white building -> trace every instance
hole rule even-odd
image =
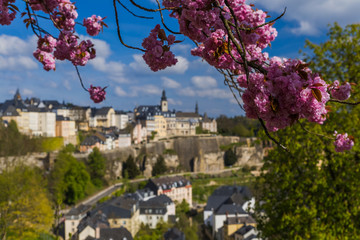
[[[81,205],[77,207],[72,209],[67,213],[65,215],[64,228],[65,226],[64,232],[65,230],[65,240],[68,240],[70,235],[74,235],[77,231],[77,228],[80,222],[87,214],[87,212],[91,210],[91,206],[89,205]]]
[[[129,115],[128,115],[125,113],[118,111],[116,111],[115,114],[115,122],[114,126],[115,126],[120,129],[125,129],[127,125],[128,123],[129,125]]]

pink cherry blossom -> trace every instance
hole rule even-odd
[[[15,0],[0,0],[0,24],[3,25],[10,25],[15,18],[16,16],[16,11],[10,10],[9,8],[9,4],[11,4],[15,3]]]
[[[51,70],[55,70],[55,59],[52,53],[51,53],[37,49],[33,54],[36,59],[43,64],[43,68],[47,71]]]
[[[101,16],[91,15],[93,16],[89,17],[88,18],[83,20],[83,24],[86,28],[87,32],[90,36],[95,36],[99,34],[100,30],[102,30],[103,26],[103,18],[99,17]]]
[[[348,136],[348,134],[346,133],[342,134],[338,134],[336,130],[334,134],[334,135],[336,138],[335,143],[334,141],[335,149],[338,152],[342,152],[347,150],[351,150],[354,145],[354,141],[352,137]]]
[[[90,88],[88,90],[90,94],[90,98],[95,102],[93,103],[99,103],[105,100],[105,94],[106,96],[105,88],[97,87],[92,86],[94,85],[90,85]]]
[[[340,86],[340,84],[338,80],[335,80],[333,84],[329,86],[329,89],[331,93],[331,95],[334,99],[341,100],[346,100],[350,97],[351,93],[351,85],[347,82],[344,84]]]
[[[170,47],[175,41],[175,36],[171,35],[167,36],[165,35],[165,31],[161,29],[159,24],[157,24],[148,37],[144,39],[142,45],[146,50],[145,55],[144,53],[143,58],[152,71],[156,71],[164,69],[177,63],[177,59],[176,59],[174,54],[170,51]]]

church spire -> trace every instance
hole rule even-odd
[[[167,101],[165,90],[163,90],[162,93],[161,101]]]
[[[14,100],[21,100],[21,97],[20,92],[18,87],[14,96]]]
[[[196,112],[194,113],[199,114],[198,103],[196,100],[195,111]]]

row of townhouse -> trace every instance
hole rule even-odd
[[[207,117],[206,112],[203,116],[199,114],[197,103],[195,108],[195,112],[178,112],[169,110],[165,90],[162,94],[160,105],[145,105],[139,106],[134,109],[134,113],[119,111],[115,111],[112,107],[92,108],[88,106],[77,106],[69,104],[61,103],[51,100],[41,100],[37,98],[27,99],[23,100],[18,89],[13,99],[6,101],[0,105],[0,116],[3,120],[8,121],[15,120],[21,132],[33,136],[40,136],[53,137],[57,136],[64,137],[66,143],[70,142],[76,144],[76,135],[78,130],[85,131],[92,129],[109,128],[114,127],[121,130],[126,128],[131,122],[133,130],[131,142],[139,143],[147,140],[150,136],[154,135],[156,139],[172,136],[180,136],[195,135],[197,127],[210,132],[217,132],[217,124],[215,120]]]
[[[219,240],[241,240],[245,239],[250,240],[258,240],[258,233],[256,229],[257,224],[251,215],[255,206],[255,199],[247,186],[223,186],[216,189],[208,199],[204,212],[204,224],[211,227],[213,237]]]
[[[110,107],[104,107],[99,109],[93,108],[62,104],[57,101],[39,100],[41,99],[35,98],[27,99],[23,100],[20,94],[19,90],[17,90],[13,98],[2,103],[0,103],[0,116],[4,122],[9,122],[13,120],[17,123],[19,131],[25,134],[33,136],[58,137],[63,137],[65,144],[70,143],[77,144],[76,140],[77,130],[82,130],[87,131],[91,128],[106,127],[115,127],[119,129],[124,129],[128,125],[131,114],[120,111],[116,111]]]
[[[107,130],[102,129],[104,130],[101,132],[96,132],[95,134],[89,135],[80,143],[80,147],[79,148],[80,152],[86,153],[90,153],[96,146],[100,151],[111,150],[117,148],[127,147],[131,145],[131,134],[126,131],[122,130],[119,130],[115,128],[111,128]]]
[[[136,122],[133,133],[135,144],[145,140],[147,136],[151,136],[154,132],[156,138],[162,138],[172,136],[181,136],[196,135],[196,128],[199,127],[203,130],[206,130],[210,132],[217,132],[217,124],[215,119],[211,119],[205,113],[202,117],[198,111],[198,103],[195,107],[195,112],[177,112],[174,110],[170,111],[165,91],[163,90],[159,105],[143,105],[139,106],[134,109],[134,118]]]
[[[139,190],[134,193],[124,195],[119,197],[115,197],[103,203],[98,205],[93,209],[89,206],[81,205],[76,208],[71,209],[65,216],[64,223],[65,228],[64,235],[65,240],[70,239],[83,240],[91,237],[95,239],[103,239],[102,236],[104,229],[116,229],[116,231],[128,232],[127,239],[132,239],[140,229],[141,224],[147,225],[154,230],[159,222],[175,221],[175,203],[187,198],[188,194],[184,194],[181,198],[170,193],[170,191],[161,193],[160,187],[154,187],[154,182],[158,181],[154,179],[149,179],[147,186],[143,189]],[[176,193],[178,189],[185,188],[189,191],[191,185],[189,181],[182,177],[176,177],[172,178],[167,178],[163,182],[172,186],[172,191]],[[184,236],[175,229],[166,235],[170,235],[178,234],[180,239]]]

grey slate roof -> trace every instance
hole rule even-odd
[[[87,136],[81,143],[80,145],[87,146],[92,146],[96,144],[97,142],[102,143],[105,141],[102,141],[99,137],[95,136]]]
[[[229,214],[233,214],[237,213],[242,214],[247,214],[243,209],[241,205],[229,204],[224,204],[219,207],[215,214],[217,215],[221,215],[229,213]]]
[[[90,205],[86,205],[82,204],[75,208],[72,208],[69,212],[64,215],[66,216],[71,216],[83,214],[91,210],[91,206]]]
[[[177,112],[176,115],[177,118],[200,118],[200,115],[194,112]]]
[[[181,176],[175,176],[173,177],[169,177],[155,178],[149,179],[149,181],[147,185],[146,186],[153,190],[157,192],[157,191],[160,187],[164,190],[166,189],[170,189],[174,187],[176,188],[180,187],[184,187],[188,185],[191,185],[190,181],[185,178]]]
[[[172,228],[168,230],[164,235],[164,239],[167,240],[185,240],[185,234],[178,229],[176,228]]]
[[[96,227],[103,228],[108,228],[110,227],[106,214],[105,214],[100,211],[98,211],[94,213],[89,213],[89,215],[82,219],[79,224],[77,228],[79,230],[76,232],[80,233],[88,226],[89,226],[94,229],[96,229]]]
[[[237,234],[243,235],[250,231],[251,230],[255,228],[256,227],[254,227],[251,225],[245,225],[243,226],[236,231]]]
[[[133,238],[131,234],[126,228],[122,227],[118,228],[116,228],[100,229],[100,239],[98,240],[133,240]]]
[[[225,222],[228,224],[231,224],[242,223],[246,225],[249,224],[256,224],[256,222],[254,218],[253,219],[250,215],[246,215],[248,216],[228,217]],[[252,225],[247,225],[250,226]]]
[[[92,109],[92,115],[95,116],[104,116],[108,114],[108,112],[113,108],[111,107],[103,107],[99,109],[93,108]]]
[[[206,206],[204,210],[209,210],[209,211],[213,209],[215,210],[219,208],[221,204],[222,204],[230,197],[226,196],[217,196],[211,195],[208,199]]]

